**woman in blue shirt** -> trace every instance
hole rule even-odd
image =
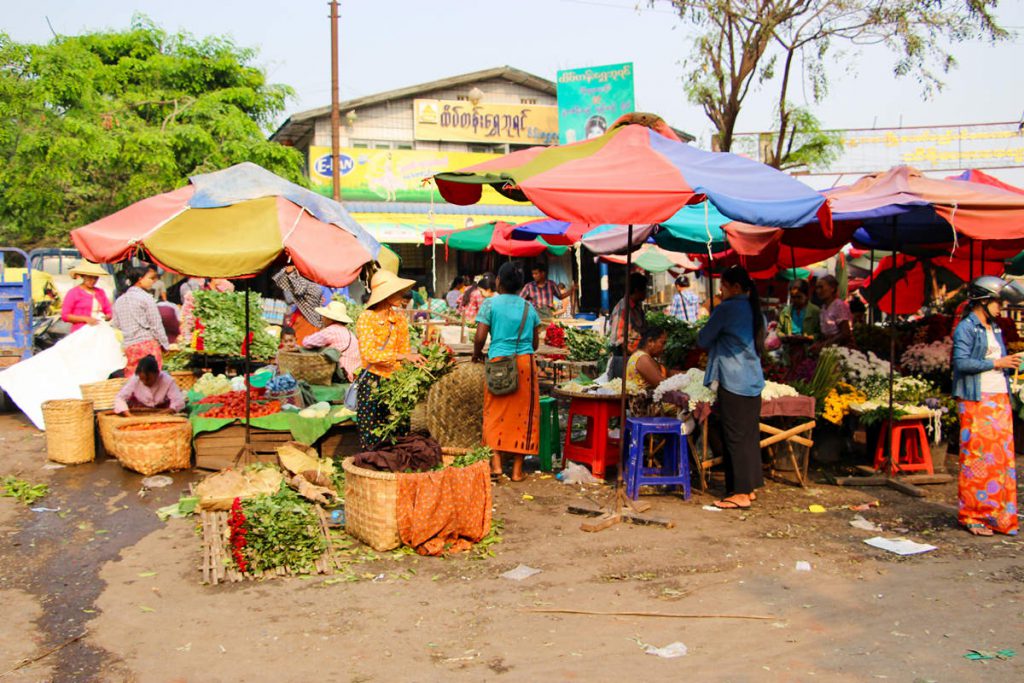
[[[483,362],[483,347],[489,334],[491,341],[487,356],[488,362],[500,358],[515,357],[518,374],[518,383],[515,391],[502,395],[495,395],[485,386],[483,417],[483,443],[495,452],[492,462],[492,478],[502,475],[502,455],[511,456],[513,460],[512,481],[521,481],[525,478],[522,470],[524,455],[537,455],[539,448],[539,388],[534,353],[539,343],[540,317],[531,304],[517,295],[523,284],[523,276],[511,261],[500,267],[497,278],[497,295],[484,300],[476,317],[477,329],[474,341],[474,361]]]
[[[1013,429],[1009,383],[1006,373],[1017,368],[1022,360],[1021,354],[1007,355],[1000,328],[994,321],[1001,314],[1001,300],[1020,303],[1021,291],[997,277],[981,276],[968,287],[969,308],[953,334],[953,395],[958,401],[960,433],[958,493],[959,497],[958,522],[976,536],[991,536],[995,532],[1012,535],[1018,533],[1018,520]]]
[[[754,490],[764,484],[760,450],[760,427],[761,393],[765,385],[760,359],[764,350],[765,324],[756,290],[747,270],[734,265],[722,273],[720,286],[721,304],[714,309],[706,325],[698,334],[698,344],[709,351],[704,385],[717,388],[717,407],[726,468],[726,497],[713,504],[722,509],[748,509],[755,497]]]

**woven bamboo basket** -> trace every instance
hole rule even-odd
[[[46,433],[47,453],[49,459],[62,464],[79,464],[91,462],[95,459],[95,452],[93,414],[93,407],[90,401],[78,399],[48,400],[41,405]]]
[[[161,428],[150,430],[134,430],[125,428],[147,423],[137,423],[133,425],[119,425],[114,429],[112,437],[113,445],[122,466],[147,476],[162,472],[189,468],[191,461],[191,425],[186,418],[178,418],[173,421],[159,422]]]
[[[378,551],[391,550],[401,545],[398,528],[397,513],[398,486],[396,473],[375,471],[354,465],[352,456],[341,461],[345,474],[345,496],[346,532]],[[464,453],[468,449],[442,448],[442,460],[445,465],[451,464],[455,456]]]
[[[483,407],[485,374],[483,363],[460,363],[449,373],[436,382],[429,391],[427,401],[427,428],[433,438],[452,447],[469,448],[482,442]]]
[[[427,409],[427,401],[425,400],[416,404],[410,416],[410,432],[429,432]]]
[[[319,385],[330,385],[337,367],[321,355],[314,353],[293,352],[279,351],[277,358],[278,369],[280,374],[289,373],[297,380]]]
[[[106,453],[112,457],[117,457],[113,435],[116,427],[132,424],[163,422],[180,422],[183,418],[177,416],[162,414],[150,414],[144,409],[134,409],[131,417],[118,415],[112,411],[103,411],[96,414],[96,420],[101,442]]]
[[[126,383],[128,379],[122,378],[116,378],[93,383],[80,385],[83,400],[92,401],[94,411],[110,410],[113,406],[114,400],[121,389]]]
[[[192,371],[174,371],[169,373],[181,391],[186,393],[194,386],[197,381],[196,377]]]

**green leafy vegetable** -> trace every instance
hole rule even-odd
[[[195,299],[195,315],[203,323],[203,353],[214,355],[240,356],[245,335],[245,292],[238,292],[195,291],[194,295]],[[261,296],[250,293],[250,322],[253,339],[251,354],[254,359],[269,360],[275,357],[277,349],[276,341],[266,332],[262,319],[262,309]]]
[[[666,330],[668,334],[665,350],[662,355],[662,359],[669,368],[684,368],[686,358],[697,346],[697,335],[700,330],[707,322],[707,318],[701,318],[692,323],[687,322],[658,311],[651,311],[646,314],[646,326]]]
[[[569,360],[583,362],[598,361],[606,357],[609,352],[607,339],[597,331],[566,327],[565,332],[565,341]]]
[[[26,481],[13,476],[5,476],[0,482],[0,494],[4,497],[11,497],[26,505],[31,505],[39,499],[48,495],[49,491],[48,485],[44,484],[32,484]]]
[[[243,501],[242,506],[245,517],[246,532],[245,555],[251,570],[265,570],[286,566],[297,572],[312,571],[315,562],[326,552],[326,541],[320,528],[318,519],[313,507],[305,502],[288,485],[282,484],[281,490],[272,495],[262,495]]]
[[[410,363],[404,364],[388,378],[382,380],[376,388],[375,398],[386,406],[390,412],[390,418],[382,423],[373,433],[378,442],[388,442],[406,430],[415,405],[425,398],[430,386],[454,366],[449,348],[439,345],[427,345],[420,350],[426,361],[421,368]]]

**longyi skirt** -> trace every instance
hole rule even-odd
[[[495,396],[485,387],[483,414],[483,443],[494,451],[533,455],[539,452],[539,428],[540,420],[539,387],[536,367],[533,355],[518,355],[517,359],[518,379],[518,387],[515,392],[500,396]]]
[[[960,444],[958,489],[959,493],[959,522],[964,525],[981,524],[999,533],[1016,534],[1018,527],[1013,425],[1009,394],[982,394],[980,401],[958,401],[960,425]]]

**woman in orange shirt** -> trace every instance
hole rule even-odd
[[[360,442],[363,450],[371,450],[378,445],[373,433],[380,424],[390,418],[386,406],[374,399],[374,393],[381,380],[390,377],[401,364],[409,361],[418,365],[423,363],[423,356],[411,351],[408,319],[405,314],[395,309],[404,307],[404,293],[416,285],[415,281],[401,278],[389,271],[379,270],[370,280],[371,295],[362,314],[358,318],[356,332],[363,369],[357,380],[357,411]]]

